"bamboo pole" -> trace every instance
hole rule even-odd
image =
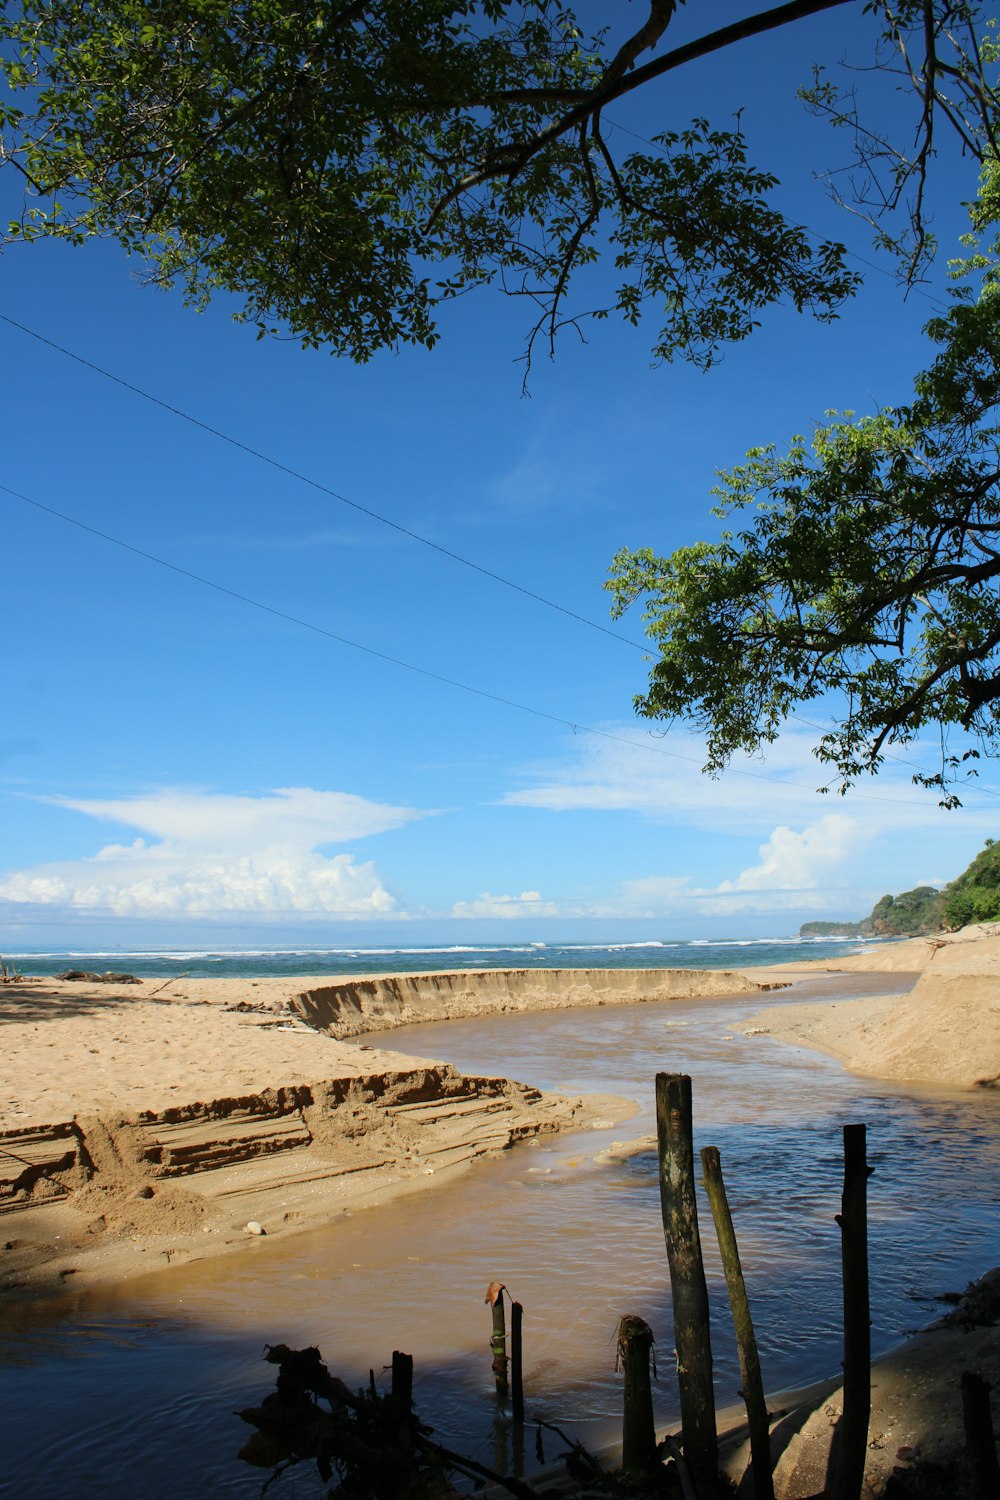
[[[523,1308],[521,1302],[511,1301],[511,1388],[512,1418],[515,1423],[523,1423],[524,1418],[522,1335]]]
[[[713,1389],[708,1297],[699,1235],[693,1161],[691,1081],[689,1075],[656,1074],[656,1102],[661,1208],[671,1281],[684,1456],[698,1490],[709,1494],[714,1490],[718,1473],[717,1429]]]
[[[973,1372],[966,1371],[960,1376],[964,1426],[969,1464],[972,1476],[974,1500],[996,1500],[1000,1493],[1000,1471],[990,1405],[990,1384]]]
[[[626,1316],[621,1319],[618,1331],[616,1366],[624,1370],[624,1392],[622,1462],[625,1474],[634,1478],[648,1477],[655,1460],[656,1446],[650,1379],[650,1359],[653,1342],[652,1330],[640,1316]]]
[[[412,1406],[413,1356],[399,1351],[393,1351],[392,1358],[391,1392],[393,1397],[409,1412]]]
[[[737,1340],[742,1387],[741,1392],[747,1411],[751,1452],[751,1470],[756,1500],[774,1500],[774,1492],[768,1414],[762,1379],[757,1345],[748,1301],[735,1232],[724,1183],[719,1152],[716,1147],[706,1147],[700,1152],[703,1171],[703,1179],[711,1208],[725,1273],[730,1304]]]
[[[508,1396],[508,1386],[505,1315],[503,1296],[505,1288],[502,1283],[492,1282],[487,1290],[485,1301],[491,1306],[492,1330],[490,1345],[492,1356],[492,1369],[495,1377],[496,1393],[499,1399],[506,1400]]]
[[[867,1234],[867,1181],[871,1173],[866,1160],[866,1125],[852,1124],[843,1127],[845,1170],[841,1214],[835,1217],[841,1231],[842,1253],[844,1326],[844,1410],[837,1429],[831,1500],[859,1500],[864,1477],[871,1407],[870,1315]]]

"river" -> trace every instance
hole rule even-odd
[[[842,1125],[859,1119],[869,1126],[873,1347],[879,1353],[937,1314],[940,1296],[1000,1261],[1000,1094],[952,1094],[887,1085],[846,1075],[834,1060],[739,1030],[761,1002],[741,999],[575,1010],[405,1028],[390,1037],[394,1050],[447,1058],[466,1072],[506,1074],[551,1090],[627,1094],[640,1108],[628,1124],[525,1144],[447,1183],[290,1239],[249,1243],[243,1256],[170,1268],[120,1285],[7,1308],[0,1329],[5,1423],[0,1493],[35,1500],[61,1495],[193,1500],[211,1496],[256,1497],[262,1476],[233,1459],[249,1431],[231,1413],[266,1394],[273,1372],[260,1361],[264,1343],[318,1344],[331,1369],[356,1384],[388,1363],[394,1347],[415,1355],[415,1403],[443,1442],[501,1466],[511,1461],[511,1430],[497,1416],[490,1372],[487,1284],[497,1278],[524,1304],[526,1406],[597,1445],[613,1435],[622,1393],[614,1365],[615,1329],[622,1313],[639,1313],[653,1326],[658,1350],[657,1418],[664,1423],[676,1416],[668,1288],[654,1155],[647,1150],[611,1166],[593,1160],[611,1141],[653,1132],[653,1078],[658,1069],[692,1074],[697,1144],[720,1148],[759,1338],[766,1383],[771,1390],[834,1373],[839,1362],[839,1209]],[[722,1278],[706,1211],[704,1220],[719,1403],[734,1401],[738,1383]],[[840,976],[812,979],[793,996],[843,996],[906,987],[898,976]],[[276,1500],[310,1500],[324,1489],[304,1468],[267,1491]]]

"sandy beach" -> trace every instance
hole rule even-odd
[[[823,972],[891,972],[914,977],[908,993],[846,1001],[788,1001],[763,1009],[744,1025],[745,1034],[823,1050],[857,1073],[951,1090],[992,1087],[1000,1080],[1000,934],[972,928],[949,937],[880,945],[837,960],[739,972],[535,970],[325,978],[146,981],[129,984],[41,979],[0,986],[0,1289],[15,1300],[65,1285],[141,1276],[146,1270],[244,1250],[257,1235],[287,1235],[403,1193],[424,1191],[483,1157],[547,1132],[619,1124],[635,1109],[627,1098],[555,1096],[509,1079],[463,1075],[446,1061],[405,1056],[372,1042],[402,1024],[490,1014],[705,997],[746,999]],[[976,1304],[978,1320],[951,1321],[921,1335],[876,1365],[867,1495],[880,1495],[890,1474],[953,1463],[963,1444],[957,1376],[969,1367],[1000,1383],[1000,1345],[994,1326],[1000,1301],[995,1275]],[[841,1394],[833,1381],[776,1404],[777,1494],[792,1497],[820,1489]],[[737,1420],[723,1448],[734,1477],[745,1463]]]
[[[961,1089],[996,1086],[1000,1081],[1000,934],[994,927],[969,927],[955,933],[869,946],[855,955],[806,967],[834,972],[913,974],[914,984],[907,994],[769,1008],[752,1018],[745,1030],[827,1052],[855,1073],[900,1082]],[[795,970],[769,971],[768,977],[793,979]]]
[[[130,984],[42,979],[0,986],[0,1286],[9,1294],[30,1294],[74,1277],[79,1282],[130,1276],[149,1268],[240,1250],[254,1234],[282,1235],[313,1227],[345,1211],[431,1186],[482,1157],[539,1134],[624,1121],[635,1109],[630,1099],[549,1096],[513,1080],[464,1076],[445,1061],[404,1056],[354,1039],[409,1023],[489,1013],[683,999],[693,994],[746,996],[765,990],[769,983],[737,974],[580,970],[302,979],[144,981]]]

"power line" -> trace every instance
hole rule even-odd
[[[455,689],[572,730],[574,734],[583,733],[702,768],[698,758],[573,721],[420,666],[347,637],[309,620],[296,616],[163,558],[1,483],[0,491],[29,506],[147,561],[266,614],[362,653]],[[729,767],[728,774],[814,793],[818,789],[780,777]],[[926,807],[926,803],[853,792],[855,799],[898,806],[903,805]]]
[[[591,620],[517,583],[482,566],[361,504],[346,497],[331,488],[215,427],[190,413],[171,404],[35,330],[0,312],[0,320],[47,347],[160,408],[257,460],[421,544],[525,596],[617,641],[644,652],[650,650],[648,645],[634,641]],[[377,656],[384,654],[313,625],[297,619],[179,567],[41,504],[12,490],[6,490],[10,494],[100,537],[216,590],[309,629],[325,634],[342,643]],[[617,128],[652,146],[656,144],[621,125],[610,122]],[[385,655],[384,659],[416,671],[423,671]],[[887,753],[887,758],[912,766],[912,762],[903,761],[900,756]],[[794,713],[791,717],[805,724],[810,723]],[[1000,795],[987,788],[976,788],[991,795]],[[468,692],[482,691],[469,686]],[[812,728],[820,730],[821,726],[810,724]],[[430,672],[425,675],[433,677],[438,675]],[[486,697],[495,696],[483,692]],[[464,684],[450,684],[460,687]]]
[[[137,396],[229,445],[258,461],[418,543],[494,581],[617,641],[642,651],[648,648],[498,573],[334,490],[323,483],[157,396],[9,316],[0,311],[0,321]]]
[[[525,596],[621,643],[643,652],[648,651],[649,646],[631,639],[581,615],[534,591],[485,567],[360,503],[352,500],[324,484],[162,399],[0,311],[0,321],[69,359],[253,458],[343,504],[408,538]],[[308,629],[320,632],[339,642],[415,671],[423,671],[404,662],[307,622],[292,617],[168,562],[28,498],[12,490],[6,490],[10,494],[117,545],[212,588]],[[663,149],[655,142],[609,117],[608,122],[614,128],[655,149]],[[881,274],[892,277],[890,271],[848,250],[855,259]],[[926,774],[923,768],[890,752],[886,752],[886,758]],[[496,696],[442,677],[440,681],[488,697]],[[793,714],[789,717],[821,732],[823,727],[812,723],[799,715]],[[1000,793],[984,787],[976,787],[985,794],[1000,797]],[[928,300],[934,302],[929,293],[918,287],[917,291]],[[426,672],[429,677],[438,677],[433,672]],[[496,698],[506,704],[509,700]],[[526,712],[537,712],[526,707]],[[524,705],[510,704],[516,708]],[[560,719],[559,723],[571,723]]]

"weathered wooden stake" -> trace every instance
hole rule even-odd
[[[503,1296],[505,1289],[503,1283],[493,1282],[488,1289],[484,1300],[491,1306],[492,1322],[492,1332],[490,1344],[492,1355],[492,1367],[495,1379],[497,1397],[506,1401],[508,1394],[508,1387],[505,1314]]]
[[[519,1301],[511,1301],[511,1388],[512,1418],[515,1423],[524,1423],[524,1407],[522,1365],[522,1330],[523,1308]]]
[[[871,1406],[870,1313],[867,1238],[867,1181],[871,1173],[866,1160],[866,1125],[854,1124],[843,1127],[845,1170],[841,1214],[835,1217],[841,1230],[844,1322],[844,1394],[843,1413],[836,1432],[831,1500],[859,1500],[864,1477]]]
[[[715,1488],[718,1472],[717,1430],[713,1388],[708,1297],[699,1235],[693,1161],[691,1082],[689,1075],[656,1074],[656,1100],[661,1208],[671,1281],[684,1456],[698,1490],[710,1494]]]
[[[391,1391],[394,1399],[403,1405],[408,1412],[412,1406],[413,1356],[399,1351],[393,1351],[392,1359]]]
[[[631,1477],[640,1478],[648,1475],[655,1460],[656,1446],[650,1379],[650,1360],[653,1341],[652,1331],[647,1323],[639,1316],[626,1316],[621,1319],[618,1330],[617,1365],[624,1370],[624,1398],[622,1458],[624,1472]]]
[[[733,1223],[722,1174],[719,1152],[716,1147],[706,1147],[700,1152],[706,1189],[718,1238],[737,1341],[743,1396],[747,1412],[751,1452],[751,1471],[757,1500],[774,1500],[774,1492],[767,1406],[763,1386],[758,1352]]]
[[[995,1500],[1000,1494],[1000,1466],[998,1462],[995,1436],[990,1406],[990,1384],[974,1373],[966,1371],[961,1376],[962,1405],[967,1451],[972,1475],[974,1500]]]

